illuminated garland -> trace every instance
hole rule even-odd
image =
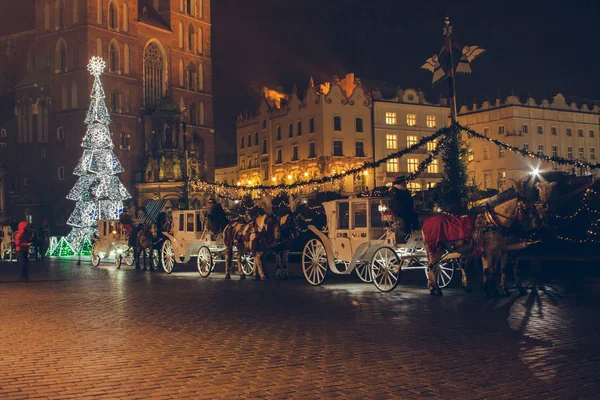
[[[226,183],[213,183],[200,180],[197,180],[190,183],[193,190],[200,191],[208,191],[213,192],[219,196],[225,198],[233,199],[242,197],[249,192],[259,194],[266,194],[273,197],[281,191],[296,193],[304,191],[318,191],[331,186],[334,188],[340,185],[343,179],[350,176],[357,176],[364,173],[370,169],[377,168],[392,159],[399,158],[416,150],[435,140],[441,136],[445,136],[450,132],[450,128],[442,128],[431,135],[424,137],[415,144],[378,160],[373,162],[366,162],[360,166],[341,173],[305,181],[300,181],[289,184],[245,186],[247,185],[230,185]],[[409,181],[413,180],[424,171],[424,169],[436,158],[432,154],[438,155],[443,145],[438,145],[426,160],[420,164],[417,170],[404,177],[404,181]]]
[[[598,195],[598,193],[593,190],[588,188],[582,198],[582,203],[580,207],[570,215],[564,216],[556,215],[555,218],[563,220],[573,219],[585,211],[596,214],[600,213],[600,210],[592,209],[588,203],[589,195],[592,194]]]
[[[548,156],[542,153],[538,154],[521,148],[509,145],[499,140],[490,138],[490,137],[465,127],[459,125],[459,128],[464,131],[472,137],[475,137],[487,141],[512,152],[517,153],[525,157],[533,158],[561,165],[572,165],[581,168],[586,168],[594,170],[596,169],[600,169],[600,163],[591,163],[577,159],[568,159],[556,156]]]

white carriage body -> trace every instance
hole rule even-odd
[[[113,254],[123,254],[127,252],[129,248],[128,243],[128,236],[118,220],[100,220],[98,223],[99,237],[93,241],[99,253],[101,258],[107,258]]]
[[[208,218],[206,209],[195,210],[173,211],[172,213],[173,219],[171,232],[165,234],[172,243],[174,255],[177,262],[185,263],[197,255],[199,248],[206,245],[211,251],[216,253],[223,252],[225,249],[223,238],[223,234],[219,233],[213,240],[212,234],[208,228]]]

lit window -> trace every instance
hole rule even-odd
[[[474,152],[473,150],[469,150],[468,153],[468,161],[473,161],[474,159]]]
[[[539,144],[537,149],[537,153],[538,155],[542,155],[544,151],[544,146],[541,144]]]
[[[426,126],[429,128],[435,128],[436,126],[436,116],[429,116],[429,114],[426,118]]]
[[[388,160],[386,163],[386,171],[388,172],[395,173],[399,172],[399,166],[398,159],[396,158],[395,158]]]
[[[492,187],[492,174],[490,173],[484,173],[483,185],[484,189],[491,189]]]
[[[314,118],[310,118],[309,123],[309,133],[314,133],[315,129],[315,125]]]
[[[363,122],[362,118],[356,118],[355,121],[355,126],[356,132],[362,132],[364,131],[363,126]]]
[[[438,160],[434,160],[428,165],[427,170],[427,172],[431,174],[436,174],[439,172],[438,165]]]
[[[333,144],[333,155],[336,156],[343,156],[343,142],[341,141],[334,141]]]
[[[483,160],[489,160],[491,158],[490,151],[490,146],[484,146],[483,149]]]
[[[557,128],[555,127],[551,127],[551,135],[556,136],[557,136]]]
[[[419,163],[419,160],[415,158],[411,158],[407,159],[407,170],[409,173],[417,171]]]
[[[573,148],[570,146],[568,146],[567,151],[567,158],[572,159],[573,157]]]
[[[568,137],[572,136],[572,129],[570,128],[566,128],[566,136],[570,136]]]
[[[595,147],[594,149],[593,147],[589,149],[590,155],[590,160],[596,160],[596,156]]]
[[[409,182],[407,185],[407,189],[411,191],[411,192],[421,190],[421,186],[419,183],[413,182]]]
[[[278,148],[276,152],[276,163],[278,164],[282,163],[282,149],[280,148]]]
[[[299,159],[298,152],[298,147],[296,144],[294,147],[293,145],[293,150],[292,161],[297,161]]]
[[[418,140],[417,136],[407,136],[407,143],[406,147],[409,147],[417,144]]]
[[[537,128],[537,133],[539,134],[543,134],[543,127],[538,125]]]
[[[528,133],[528,125],[522,125],[522,130],[521,128],[522,133]]]
[[[339,116],[334,116],[334,130],[337,131],[341,131],[342,129],[342,124],[341,117]]]
[[[437,147],[437,140],[433,140],[427,143],[427,151],[434,151]]]
[[[505,132],[505,127],[502,125],[501,124],[498,128],[498,134],[504,134]]]
[[[578,137],[584,137],[583,130],[584,129],[578,129]]]
[[[558,157],[558,146],[554,145],[552,147],[552,157]]]
[[[310,142],[309,145],[309,158],[313,158],[316,157],[316,146],[315,142]]]
[[[355,142],[355,153],[356,157],[365,157],[364,146],[364,142],[357,142],[359,141]]]
[[[416,114],[407,114],[406,117],[406,121],[408,126],[416,126],[417,122]]]
[[[505,149],[501,147],[497,148],[499,149],[498,157],[500,158],[504,158],[505,156]]]
[[[505,188],[506,184],[506,172],[504,171],[499,171],[498,183],[499,189],[501,189]]]
[[[386,134],[386,149],[396,150],[398,147],[397,139],[397,135],[393,134]]]
[[[386,124],[391,125],[395,125],[396,123],[396,113],[394,112],[386,112],[385,115],[385,120]]]
[[[579,147],[579,156],[578,154],[579,159],[585,159],[585,154],[584,147]]]
[[[241,158],[241,163],[240,161],[241,168],[242,170],[246,169],[245,159],[243,158]]]

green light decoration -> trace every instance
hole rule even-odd
[[[86,238],[82,243],[79,253],[75,252],[72,247],[68,242],[65,237],[57,238],[59,237],[50,237],[50,246],[46,254],[47,256],[58,257],[69,257],[79,255],[87,257],[91,255],[91,249],[92,245],[90,240]]]

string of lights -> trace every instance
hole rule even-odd
[[[535,153],[525,149],[509,145],[497,139],[494,139],[470,129],[459,125],[459,129],[464,131],[472,137],[478,138],[487,141],[514,153],[520,154],[525,157],[538,159],[547,162],[549,162],[561,165],[570,165],[578,167],[576,168],[600,169],[600,163],[591,163],[577,159],[569,159],[557,156],[548,156],[542,153]]]
[[[201,180],[192,181],[190,184],[193,190],[200,191],[207,191],[215,194],[220,197],[232,199],[240,198],[249,193],[268,195],[272,197],[276,196],[279,192],[284,191],[295,194],[330,189],[335,191],[339,189],[344,178],[351,176],[355,177],[362,174],[367,175],[369,169],[377,168],[392,159],[399,158],[416,150],[437,139],[442,136],[446,136],[450,132],[450,128],[443,128],[430,135],[423,137],[420,141],[397,152],[388,155],[374,162],[367,162],[358,167],[329,176],[286,184],[284,183],[276,185],[257,185],[253,186],[241,185],[230,185],[226,183],[214,183]],[[416,179],[431,163],[439,153],[442,147],[442,143],[439,143],[424,162],[419,165],[417,169],[404,177],[406,182]]]

